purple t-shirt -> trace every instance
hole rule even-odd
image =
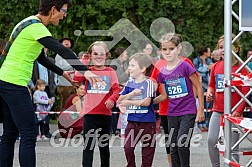
[[[186,62],[184,61],[180,61],[178,65],[173,69],[171,70],[167,70],[166,66],[161,69],[159,74],[158,75],[158,82],[159,82],[165,85],[166,92],[169,98],[168,109],[167,115],[170,116],[180,116],[190,114],[196,114],[197,110],[196,107],[196,103],[193,91],[193,86],[192,82],[189,77],[194,73],[197,71]]]

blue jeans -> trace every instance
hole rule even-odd
[[[0,80],[0,111],[3,118],[3,133],[0,144],[0,167],[12,167],[13,165],[14,149],[16,140],[19,134],[21,138],[19,148],[19,161],[21,167],[35,167],[36,165],[35,149],[36,141],[36,132],[37,132],[34,115],[34,110],[30,95],[28,91],[27,87],[15,85],[10,83],[5,82]]]

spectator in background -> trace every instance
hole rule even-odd
[[[3,129],[2,116],[0,112],[0,140],[3,133]],[[6,42],[2,39],[0,39],[0,52],[1,54],[6,44]],[[0,100],[0,104],[1,106],[1,102]]]
[[[121,89],[124,86],[129,77],[129,73],[127,69],[128,65],[128,54],[126,50],[125,52],[125,48],[121,47],[119,47],[115,49],[115,59],[112,60],[110,64],[110,67],[114,69],[116,73],[119,83],[121,85]],[[115,104],[112,109],[112,133],[116,135],[119,134],[119,129],[117,129],[117,127],[119,116],[120,110]]]
[[[162,53],[159,47],[156,51],[156,60],[157,58],[156,62],[157,61],[163,58],[162,54],[160,53]]]
[[[37,80],[40,79],[44,80],[46,83],[45,91],[47,94],[49,98],[55,96],[55,92],[56,88],[57,78],[54,73],[50,70],[49,70],[45,67],[36,61],[35,60],[33,68],[33,72],[32,76],[31,81],[29,84],[30,88],[32,88],[34,87]],[[44,48],[45,56],[53,63],[55,63],[55,60],[47,55],[48,48]]]
[[[152,67],[149,68],[150,71],[146,73],[148,73],[151,74],[154,68],[154,66],[156,63],[160,58],[156,53],[162,54],[159,52],[158,52],[155,50],[154,49],[150,43],[148,43],[145,45],[145,49],[144,47],[143,51],[146,55],[150,56],[152,64]],[[156,133],[160,133],[160,126],[161,122],[159,114],[159,105],[157,104],[154,105],[154,110],[156,117]]]
[[[149,43],[148,42],[145,46],[145,49],[144,47],[143,51],[145,54],[150,56],[152,60],[152,65],[156,65],[155,64],[159,58],[159,56],[158,58],[156,54],[155,57],[152,56],[153,52],[153,48],[151,44]]]
[[[89,54],[87,54],[83,51],[78,54],[79,59],[84,65],[89,66],[90,64],[90,58]],[[81,82],[80,80],[83,78],[83,74],[82,76],[81,72],[77,71],[75,71],[74,75],[73,80]],[[64,109],[66,109],[65,106]]]
[[[70,113],[72,114],[67,113],[63,113],[59,115],[58,122],[58,127],[60,131],[60,135],[64,138],[71,138],[75,136],[76,135],[81,133],[83,129],[83,120],[82,109],[83,99],[85,92],[85,86],[82,84],[81,84],[75,89],[76,91],[76,93],[75,93],[68,98],[64,107],[64,110],[72,111],[77,112],[76,114]]]
[[[221,51],[219,50],[214,50],[211,55],[212,62],[215,63],[219,61],[220,61],[221,57]]]
[[[151,44],[149,43],[147,43],[142,51],[144,52],[142,53],[144,53],[149,56],[150,56],[152,64],[151,64],[147,70],[148,70],[147,73],[151,75],[152,72],[154,68],[154,64],[155,65],[157,60],[152,56],[153,52],[153,48]],[[144,45],[144,42],[143,43]],[[156,55],[155,56],[156,58]]]
[[[81,51],[78,55],[78,57],[83,64],[85,65],[89,65],[90,63],[90,57],[85,51]]]
[[[55,102],[55,98],[53,97],[50,99],[45,91],[46,83],[44,80],[38,79],[36,82],[35,87],[35,91],[33,95],[33,99],[34,103],[36,106],[36,112],[40,113],[38,113],[36,113],[37,134],[37,141],[45,140],[45,141],[49,140],[45,135],[45,129],[46,117],[49,115],[47,114],[39,114],[41,113],[39,112],[46,112],[51,110],[52,107],[54,102]],[[39,130],[40,128],[40,132],[39,134]]]
[[[55,95],[56,86],[57,80],[56,74],[42,65],[36,60],[34,63],[33,70],[33,72],[31,80],[28,85],[31,89],[32,90],[34,90],[34,87],[38,79],[41,79],[45,81],[46,82],[45,89],[44,91],[46,92],[49,98],[54,97]],[[52,136],[50,132],[50,126],[49,128],[50,118],[50,114],[48,114],[44,120],[44,133],[47,138],[49,138]],[[44,48],[45,55],[54,65],[55,61],[55,60],[47,55],[48,48]]]
[[[197,71],[200,75],[201,79],[201,83],[204,94],[205,95],[206,95],[207,89],[208,87],[210,70],[212,66],[213,63],[210,57],[211,53],[210,47],[204,46],[198,49],[199,56],[194,59],[193,58],[193,63]],[[205,131],[209,130],[207,128],[206,121],[202,121],[204,122],[199,123],[199,128],[202,130],[200,131]],[[204,95],[204,109],[208,109],[210,107],[210,103],[206,102],[206,98]],[[207,112],[205,112],[205,119],[207,119]]]
[[[250,50],[247,50],[247,56],[246,54],[247,60],[252,54],[252,49],[248,49]],[[252,60],[251,62],[252,58],[248,64],[249,67],[252,71]]]
[[[247,56],[246,54],[247,60],[252,54],[252,48],[247,50]]]
[[[127,69],[128,65],[127,63],[126,65],[128,58],[128,54],[126,50],[125,52],[125,48],[121,47],[119,47],[115,49],[115,59],[112,60],[110,64],[110,67],[114,69],[116,72],[118,78],[119,84],[124,85],[128,79],[129,75],[129,73]]]
[[[59,93],[60,101],[60,110],[62,110],[64,105],[65,105],[66,100],[70,97],[70,95],[74,93],[74,88],[69,81],[67,81],[64,77],[60,76],[58,76],[57,91],[58,95]],[[59,67],[65,71],[72,71],[74,70],[72,66],[64,59],[58,54],[57,54],[55,58],[55,64]],[[59,40],[59,42],[63,44],[62,45],[69,49],[73,48],[74,44],[74,41],[71,39],[67,37],[65,37]],[[73,75],[70,76],[73,77]]]
[[[78,53],[78,57],[79,59],[82,58],[83,55],[87,53],[84,51],[82,51]]]
[[[144,53],[150,56],[151,56],[153,49],[152,45],[148,43],[149,44],[146,44],[145,48],[143,50]]]

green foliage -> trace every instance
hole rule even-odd
[[[201,45],[208,45],[211,49],[215,48],[218,39],[224,32],[224,13],[224,1],[204,0],[151,0],[131,1],[133,0],[84,0],[73,0],[73,5],[69,10],[67,19],[61,21],[59,27],[48,26],[54,37],[59,39],[64,36],[69,36],[75,40],[78,38],[73,34],[74,30],[78,29],[83,31],[88,30],[107,30],[113,26],[120,18],[127,18],[132,22],[150,39],[156,44],[158,43],[152,39],[150,35],[150,24],[156,19],[160,17],[164,17],[169,19],[175,24],[176,32],[182,34],[185,40],[191,42],[196,51]],[[21,20],[30,15],[37,13],[38,4],[38,0],[1,0],[0,3],[0,38],[8,39],[13,27]],[[98,37],[90,37],[86,36],[82,33],[74,50],[77,53],[83,50],[87,50],[87,47],[93,42],[98,39],[110,39],[97,36]],[[251,48],[252,44],[250,39],[252,34],[246,33],[240,37],[241,39],[243,50]],[[238,23],[234,21],[233,32],[238,34]],[[126,47],[130,44],[125,40],[118,44]],[[234,7],[238,15],[238,5],[237,2]]]

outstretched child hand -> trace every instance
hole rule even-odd
[[[199,110],[197,111],[196,122],[200,122],[204,121],[205,117],[204,116],[204,110]]]
[[[107,109],[112,109],[114,105],[114,101],[110,100],[107,100],[105,103]]]

